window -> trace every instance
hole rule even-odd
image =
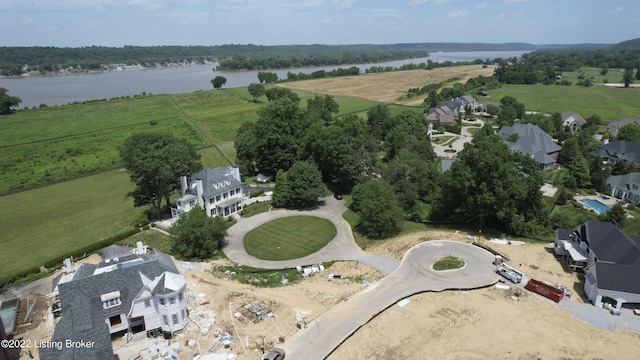
[[[210,204],[213,204],[214,202],[214,198],[210,198]]]
[[[111,299],[104,301],[103,302],[103,308],[106,309],[107,309],[118,306],[121,304],[121,300],[118,296],[118,298]]]
[[[174,305],[175,303],[175,297],[172,297],[169,299],[170,305]]]
[[[233,196],[235,194],[235,190],[231,190],[230,192],[230,196]]]
[[[181,315],[182,319],[185,319],[186,318],[185,309],[182,309],[181,311]]]
[[[241,189],[239,188],[236,189],[236,194],[241,194]]]
[[[159,298],[159,302],[161,306],[162,304],[164,307],[165,303],[165,299],[163,298]]]
[[[121,317],[120,315],[116,315],[109,318],[110,325],[113,327],[113,326],[118,325],[122,323]]]
[[[184,298],[184,293],[182,292],[180,292],[178,296],[179,301],[182,301]]]
[[[220,201],[221,199],[220,195],[216,196],[216,202]]]
[[[163,319],[164,325],[168,326],[169,325],[168,321],[168,317],[167,315],[163,315]]]
[[[178,316],[178,314],[173,314],[172,316],[173,324],[175,325],[179,323]]]
[[[146,308],[152,307],[151,306],[151,300],[149,299],[145,299],[144,303],[145,307]]]
[[[223,199],[227,199],[228,198],[228,194],[226,191],[223,195]]]
[[[191,201],[190,201],[189,205],[192,206],[196,205],[195,204],[195,201],[193,200]]]

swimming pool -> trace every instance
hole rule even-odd
[[[586,198],[579,201],[586,207],[593,210],[598,213],[601,214],[605,213],[611,209],[611,206],[606,205],[597,200],[593,199],[588,199]]]

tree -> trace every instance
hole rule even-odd
[[[569,174],[576,179],[576,185],[580,188],[585,188],[589,187],[590,183],[590,174],[589,163],[581,154],[573,159],[572,163],[569,170]]]
[[[135,206],[151,205],[157,218],[161,218],[161,206],[162,198],[166,199],[167,207],[170,206],[169,198],[181,174],[188,174],[201,170],[200,156],[191,144],[170,134],[144,133],[136,133],[127,139],[120,150],[120,154],[125,168],[128,172],[131,180],[136,186],[133,194]]]
[[[322,196],[325,190],[321,174],[315,165],[305,161],[299,161],[294,163],[284,176],[283,172],[278,172],[276,179],[276,187],[274,190],[273,206],[298,209],[310,207],[316,204],[318,198]],[[280,182],[284,180],[284,187]]]
[[[565,139],[563,143],[559,154],[557,159],[558,163],[566,167],[570,167],[576,157],[580,155],[581,152],[577,137],[573,135],[571,135]]]
[[[517,113],[514,107],[510,105],[508,105],[503,108],[498,115],[497,122],[499,124],[503,126],[513,126],[514,123],[517,116]]]
[[[626,220],[626,211],[622,205],[618,202],[611,207],[611,209],[605,213],[604,217],[604,221],[612,222],[616,227],[620,228],[620,229],[624,227]]]
[[[386,133],[390,126],[391,118],[391,113],[389,109],[386,105],[379,104],[374,107],[370,108],[367,113],[367,120],[371,133],[372,137],[377,140],[381,140],[385,138]]]
[[[623,80],[625,88],[629,88],[630,84],[632,83],[633,75],[633,69],[628,68],[624,70],[623,76]]]
[[[329,95],[321,96],[315,96],[313,98],[307,100],[307,112],[312,122],[318,120],[323,120],[325,124],[331,123],[332,119],[332,114],[336,114],[339,113],[339,106],[333,97]]]
[[[513,234],[527,236],[536,236],[545,220],[545,213],[540,190],[543,182],[533,160],[529,156],[517,153],[511,153],[508,148],[497,135],[476,136],[458,155],[459,161],[453,162],[451,169],[442,174],[439,181],[440,190],[433,202],[432,218],[459,223],[474,223],[481,227],[488,225],[499,227]]]
[[[302,159],[312,158],[318,165],[323,177],[324,182],[333,190],[337,192],[350,192],[354,185],[358,183],[366,171],[373,166],[374,160],[367,150],[368,140],[368,129],[363,119],[356,115],[349,115],[341,118],[328,127],[321,124],[315,124],[308,130],[302,145]]]
[[[263,85],[261,84],[253,83],[248,86],[248,90],[250,94],[253,98],[255,103],[256,101],[257,103],[257,98],[265,94],[265,89]]]
[[[286,88],[274,87],[265,91],[265,95],[270,102],[278,99],[283,97],[287,97],[291,100],[296,103],[300,102],[299,96],[294,92],[290,89]]]
[[[227,80],[225,77],[221,76],[216,76],[215,78],[211,80],[212,86],[213,84],[214,89],[220,89],[225,83],[226,85]]]
[[[367,236],[376,239],[383,238],[387,238],[398,234],[401,230],[402,210],[398,203],[393,187],[387,183],[383,178],[379,180],[369,180],[354,187],[352,194],[352,210],[358,213],[360,218],[359,223],[356,228]]]
[[[635,142],[640,142],[640,127],[634,123],[629,123],[620,127],[617,138],[617,140],[625,140]]]
[[[10,113],[13,109],[12,108],[17,106],[23,101],[19,97],[15,96],[10,96],[7,89],[0,87],[0,114],[6,114]]]
[[[226,222],[220,217],[208,217],[205,210],[199,206],[196,206],[187,213],[182,214],[169,230],[171,237],[170,242],[171,250],[185,258],[204,258],[215,254],[221,247],[227,234],[227,229]]]

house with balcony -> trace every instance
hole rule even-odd
[[[589,300],[596,306],[603,306],[603,303],[607,303],[619,309],[626,304],[627,307],[637,307],[640,303],[640,277],[636,275],[640,273],[640,237],[626,234],[610,222],[594,221],[590,220],[573,230],[567,229],[558,229],[554,249],[555,254],[574,271],[582,271],[585,277],[583,288]]]
[[[605,183],[605,193],[635,205],[640,205],[640,171],[626,174],[610,176]]]
[[[239,168],[234,166],[211,169],[204,169],[199,172],[194,174],[189,177],[185,175],[180,177],[180,189],[181,197],[176,200],[176,207],[171,209],[172,213],[172,218],[176,219],[182,214],[187,212],[197,205],[205,209],[206,213],[210,217],[220,216],[227,217],[242,210],[244,203],[244,197],[243,186],[240,175]]]
[[[102,261],[97,264],[85,263],[75,268],[71,259],[65,260],[63,272],[53,279],[53,293],[48,297],[53,299],[52,310],[55,316],[60,318],[55,328],[52,341],[95,341],[96,347],[89,349],[76,349],[63,347],[62,349],[43,349],[46,355],[40,354],[43,359],[109,359],[114,357],[111,345],[111,335],[146,332],[170,336],[177,332],[182,331],[189,321],[186,294],[186,279],[181,275],[170,257],[156,249],[149,251],[139,242],[136,248],[118,245],[113,245],[104,249],[101,253]]]

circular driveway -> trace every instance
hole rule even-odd
[[[323,359],[330,354],[354,332],[378,314],[402,299],[421,292],[481,288],[498,282],[498,275],[494,272],[493,255],[481,248],[464,243],[449,241],[430,241],[417,245],[409,250],[399,266],[393,273],[354,295],[347,301],[339,304],[310,323],[308,327],[297,332],[283,347],[288,355],[295,359]],[[439,258],[450,255],[456,256],[465,260],[465,266],[460,269],[444,271],[436,271],[431,268]]]
[[[400,263],[396,260],[363,252],[357,245],[354,240],[350,225],[342,216],[346,209],[343,201],[336,200],[332,197],[328,197],[321,200],[320,204],[317,208],[309,210],[274,210],[247,218],[242,218],[228,230],[228,236],[222,250],[229,259],[241,265],[265,269],[280,269],[291,268],[339,260],[356,260],[372,267],[385,274],[391,273]],[[274,261],[258,259],[246,253],[243,243],[245,235],[251,230],[273,219],[301,215],[314,216],[326,219],[332,222],[336,229],[336,235],[327,245],[317,252],[301,258],[281,261]]]
[[[338,260],[356,260],[371,266],[388,275],[354,295],[350,299],[335,306],[310,323],[307,328],[300,330],[282,346],[291,359],[323,359],[329,355],[353,333],[378,314],[398,301],[415,294],[430,291],[473,289],[489,286],[497,282],[499,277],[493,264],[494,256],[486,250],[466,243],[442,240],[425,242],[412,247],[405,255],[401,262],[381,256],[365,253],[355,244],[350,226],[342,216],[346,208],[343,202],[330,197],[322,200],[317,209],[299,211],[277,210],[242,219],[228,230],[228,237],[223,249],[228,258],[238,264],[267,269],[280,269]],[[297,259],[282,261],[271,261],[258,259],[248,255],[244,249],[243,240],[247,232],[271,220],[294,215],[316,216],[330,220],[336,227],[337,234],[329,244],[316,253]],[[461,269],[442,271],[433,270],[433,264],[439,259],[446,256],[455,256],[464,260],[465,264]]]

